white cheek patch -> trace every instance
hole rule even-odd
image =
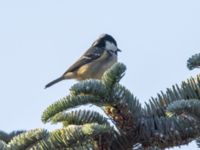
[[[114,43],[107,41],[106,40],[105,48],[108,50],[117,51],[118,48],[117,47]]]

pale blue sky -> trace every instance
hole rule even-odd
[[[199,70],[188,71],[186,67],[186,61],[192,55],[200,51],[200,0],[168,0],[164,1],[156,0],[147,1],[126,0],[122,1],[110,0],[103,0],[99,1],[87,0],[82,1],[74,0],[70,2],[65,0],[0,0],[0,66],[1,70],[0,83],[1,98],[0,103],[1,125],[0,129],[8,132],[18,129],[31,129],[40,127],[45,128],[52,129],[53,125],[44,125],[40,120],[42,112],[46,107],[60,98],[68,94],[68,89],[77,81],[64,81],[44,91],[45,84],[61,75],[91,44],[101,33],[108,33],[114,36],[123,52],[119,54],[119,61],[125,63],[128,69],[122,83],[129,89],[140,99],[141,103],[148,100],[151,96],[155,96],[157,92],[171,86],[197,74]],[[196,144],[190,144],[190,149],[196,149]]]

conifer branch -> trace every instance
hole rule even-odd
[[[74,85],[70,88],[70,92],[72,93],[69,93],[73,96],[82,95],[80,94],[90,95],[99,96],[101,98],[105,98],[103,99],[107,98],[108,94],[108,91],[105,85],[99,80],[94,80],[88,79],[90,80],[85,80],[78,83]]]
[[[200,128],[199,124],[200,122],[200,76],[183,81],[180,86],[176,85],[172,86],[172,88],[168,88],[166,92],[161,92],[156,98],[152,98],[143,109],[138,99],[128,90],[123,86],[118,83],[125,74],[126,67],[122,63],[117,63],[103,75],[102,80],[86,80],[76,84],[70,89],[70,95],[56,102],[48,107],[44,112],[42,116],[42,121],[45,123],[49,122],[54,123],[63,123],[64,127],[49,133],[46,130],[38,129],[22,133],[10,140],[5,132],[0,132],[0,149],[2,146],[5,150],[16,149],[35,149],[39,150],[60,149],[90,149],[105,150],[109,149],[113,150],[132,149],[133,146],[143,149],[162,149],[189,143],[196,138],[199,146]],[[87,110],[74,110],[72,109],[89,103],[97,105],[104,110],[108,117],[105,117],[98,112]],[[199,63],[200,53],[199,56],[195,56],[188,60],[188,64],[189,68],[199,67]],[[111,118],[116,130],[109,123],[108,118]]]
[[[175,85],[170,89],[168,88],[165,95],[165,93],[161,92],[161,94],[158,94],[157,98],[153,98],[149,101],[149,105],[148,103],[146,103],[145,114],[149,116],[156,116],[154,115],[162,116],[166,116],[166,109],[168,106],[169,105],[175,101],[183,100],[183,99],[187,100],[192,99],[196,99],[200,100],[200,77],[199,75],[195,78],[191,78],[186,81],[182,82],[181,86]]]
[[[188,100],[182,100],[176,101],[172,103],[167,107],[167,111],[173,113],[175,115],[179,115],[183,117],[185,117],[190,120],[192,121],[195,120],[196,122],[200,122],[200,100],[196,99],[192,99]]]
[[[73,125],[71,124],[78,125],[82,125],[88,123],[92,123],[105,124],[109,125],[108,118],[106,118],[102,115],[97,112],[88,110],[77,110],[73,111],[63,112],[57,114],[53,117],[51,121],[53,122],[51,123],[56,123],[63,122],[64,124],[64,126]]]
[[[0,150],[6,150],[7,149],[7,145],[4,141],[0,140]]]
[[[119,82],[125,74],[126,68],[127,67],[123,64],[121,63],[117,63],[113,65],[110,69],[105,72],[102,78],[103,83],[110,89],[112,89],[112,88],[116,83],[120,83]]]
[[[113,88],[111,100],[112,103],[114,103],[114,105],[119,105],[121,107],[127,107],[128,111],[130,111],[131,112],[133,116],[136,116],[133,118],[136,118],[141,115],[142,111],[141,105],[139,101],[136,97],[132,95],[130,91],[123,86],[119,84],[116,84]]]
[[[155,146],[162,149],[165,148],[173,147],[174,146],[186,144],[190,142],[194,139],[198,137],[200,134],[200,128],[196,121],[192,121],[186,118],[182,117],[169,117],[171,118],[163,117],[151,117],[147,118],[143,118],[140,123],[138,128],[139,134],[139,140],[140,142],[143,146],[149,148],[147,147]]]
[[[82,105],[94,102],[95,103],[100,103],[100,98],[96,96],[86,95],[78,95],[76,96],[68,96],[58,101],[51,105],[43,112],[42,119],[43,122],[46,123],[50,121],[52,117],[58,113],[65,111],[67,111],[69,109]]]
[[[189,70],[196,69],[194,68],[199,68],[200,66],[200,53],[198,54],[196,54],[189,58],[187,62],[187,66]]]
[[[70,125],[61,129],[56,130],[50,133],[50,135],[48,139],[46,140],[42,140],[42,141],[33,147],[36,149],[47,149],[45,150],[54,149],[60,149],[77,148],[81,146],[82,148],[86,146],[86,147],[90,148],[94,148],[96,144],[91,141],[96,137],[105,133],[112,133],[113,131],[112,127],[105,125],[101,125],[94,123],[91,124],[77,125]]]
[[[10,142],[11,139],[16,136],[26,131],[22,130],[17,130],[19,131],[14,131],[10,133],[7,133],[3,131],[0,131],[0,140],[4,141],[6,143]]]
[[[29,131],[28,131],[24,133],[22,133],[14,137],[7,145],[8,150],[23,150],[31,148],[33,146],[43,139],[47,138],[48,136],[48,132],[46,130],[42,129],[37,129]]]

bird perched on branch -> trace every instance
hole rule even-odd
[[[72,79],[83,80],[91,78],[96,79],[101,79],[102,76],[105,71],[110,68],[113,64],[117,62],[117,53],[122,51],[117,47],[117,43],[115,39],[110,35],[106,34],[102,34],[96,41],[94,41],[90,48],[70,67],[69,68],[62,76],[54,80],[46,85],[45,88],[47,88],[55,84],[56,83],[61,81],[65,79]]]

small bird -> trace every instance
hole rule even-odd
[[[113,64],[117,62],[117,53],[122,51],[117,47],[117,43],[115,39],[110,35],[106,34],[102,34],[96,41],[94,41],[90,48],[70,67],[69,68],[62,76],[54,80],[46,85],[45,88],[47,88],[55,84],[56,83],[61,81],[65,79],[72,79],[83,80],[92,78],[95,79],[101,79],[102,76],[105,71],[110,68]]]

